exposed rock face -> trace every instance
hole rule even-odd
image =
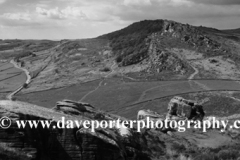
[[[159,119],[164,117],[156,112],[149,110],[141,110],[139,111],[138,112],[137,119],[140,120],[145,119],[147,117],[154,119]]]
[[[179,43],[186,44],[190,47],[192,47],[203,52],[208,53],[209,51],[213,51],[216,52],[216,51],[220,52],[224,52],[226,51],[224,47],[220,43],[215,40],[212,39],[208,36],[201,30],[197,27],[191,26],[187,24],[182,24],[172,21],[164,21],[163,29],[162,33],[156,33],[152,36],[158,39],[164,38],[167,41],[172,40],[170,41],[174,42],[178,41]],[[170,39],[173,38],[175,39]]]
[[[45,129],[41,127],[35,129],[31,129],[28,125],[25,129],[19,129],[13,120],[11,128],[4,130],[0,128],[0,133],[1,137],[0,139],[1,143],[5,143],[7,147],[14,152],[9,154],[16,154],[16,157],[12,158],[18,159],[17,154],[23,155],[23,160],[32,159],[55,159],[64,160],[81,159],[81,151],[77,142],[74,135],[74,129],[68,129],[58,130],[50,128],[51,129]],[[35,116],[18,114],[8,113],[5,115],[14,120],[47,120],[44,118]]]
[[[147,160],[149,155],[145,154],[141,149],[140,134],[135,134],[134,138],[132,137],[122,137],[118,129],[96,129],[96,132],[91,132],[91,130],[80,127],[80,128],[75,127],[71,129],[54,129],[53,127],[47,128],[38,127],[35,129],[31,129],[28,124],[27,127],[23,129],[17,128],[16,120],[53,120],[52,125],[57,123],[61,116],[66,116],[66,119],[77,120],[86,120],[95,117],[99,118],[96,109],[92,115],[88,114],[86,117],[81,115],[77,116],[74,114],[64,114],[55,111],[47,110],[28,104],[23,106],[18,102],[14,102],[6,101],[0,104],[0,117],[7,116],[12,119],[12,127],[6,130],[0,129],[0,142],[6,144],[10,150],[10,154],[20,154],[24,160],[31,159],[42,159],[71,160],[112,160],[141,159],[139,155],[142,155],[144,160]],[[65,103],[66,108],[72,108],[77,107],[74,105],[68,105],[71,104],[76,104],[69,101]],[[100,118],[107,120],[117,118],[107,114]],[[30,112],[25,114],[18,110],[12,108],[25,107],[23,110],[27,110]],[[34,109],[40,109],[34,113]],[[12,107],[7,111],[8,106]],[[20,157],[17,156],[13,158],[17,159]]]
[[[157,32],[153,33],[148,36],[146,45],[148,45],[148,57],[146,60],[149,67],[146,71],[149,73],[161,73],[165,71],[170,71],[173,73],[183,75],[188,72],[191,72],[192,68],[189,63],[184,60],[177,55],[171,52],[171,48],[186,49],[195,51],[203,53],[207,57],[226,54],[226,52],[230,52],[228,48],[224,45],[214,39],[210,37],[198,28],[190,25],[178,23],[173,21],[167,21],[167,20],[163,22],[162,29]]]
[[[193,101],[184,99],[184,98],[176,96],[171,99],[168,105],[168,113],[167,118],[172,119],[173,117],[177,117],[189,119],[196,120],[203,120],[205,113],[203,109],[203,106]]]
[[[67,114],[71,114],[80,115],[86,112],[88,113],[92,113],[92,111],[94,107],[87,103],[81,102],[77,102],[69,100],[65,100],[67,99],[57,102],[56,106],[53,109],[57,111],[60,111]]]
[[[127,156],[120,147],[116,142],[116,141],[105,135],[101,133],[96,132],[94,133],[89,130],[85,129],[82,129],[77,132],[77,137],[80,142],[81,142],[82,152],[82,158],[83,160],[94,159],[104,159],[108,160],[117,159],[122,160],[126,159],[123,157]],[[97,137],[101,137],[101,139],[99,138]]]
[[[165,50],[158,49],[154,43],[152,46],[151,53],[149,59],[148,66],[149,66],[147,70],[145,70],[149,73],[160,73],[167,70],[168,71],[170,71],[182,74],[186,73],[187,71],[190,67],[187,63],[184,62],[180,59],[176,55],[169,52]]]

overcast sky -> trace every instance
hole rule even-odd
[[[0,0],[0,39],[14,38],[23,39],[74,39],[95,37],[99,35],[123,28],[132,23],[140,20],[151,19],[168,19],[199,26],[200,25],[221,29],[234,28],[240,28],[240,0]]]

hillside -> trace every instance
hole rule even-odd
[[[111,72],[111,76],[127,77],[131,79],[142,80],[158,80],[181,79],[239,79],[240,75],[239,69],[240,53],[240,47],[238,37],[227,32],[212,28],[202,27],[197,27],[168,20],[147,20],[138,22],[120,30],[91,39],[74,40],[50,41],[44,40],[40,41],[26,40],[3,40],[0,44],[0,58],[9,60],[13,58],[20,59],[30,71],[35,79],[32,83],[32,87],[26,90],[32,91],[43,90],[60,87],[103,78]],[[44,87],[40,84],[46,84]],[[12,47],[16,48],[13,51]]]
[[[237,65],[240,59],[239,54],[235,51],[232,50],[233,47],[229,45],[238,38],[237,37],[233,38],[227,33],[216,29],[204,27],[197,27],[172,21],[164,20],[154,20],[156,21],[144,20],[146,21],[137,22],[121,30],[98,37],[101,39],[108,39],[116,60],[120,66],[127,66],[137,64],[147,65],[148,66],[142,70],[150,73],[157,74],[158,77],[165,79],[170,79],[163,74],[166,72],[172,72],[172,76],[177,75],[183,78],[187,78],[180,75],[188,75],[194,70],[193,66],[197,66],[197,68],[203,68],[205,72],[200,78],[220,78],[224,73],[220,70],[223,68],[219,68],[219,74],[210,77],[206,72],[211,71],[213,69],[211,65],[208,61],[212,60],[209,58],[216,58],[224,61],[229,60],[235,61]],[[189,53],[197,58],[190,60],[194,63],[189,62],[186,58],[182,57]],[[237,71],[238,66],[234,66]],[[221,67],[221,63],[217,65]],[[239,46],[236,47],[239,51]],[[163,73],[162,75],[158,73]]]
[[[222,31],[234,34],[240,34],[240,28],[237,29],[225,30]]]
[[[161,20],[151,21],[146,20],[139,22],[135,23],[121,30],[98,37],[98,38],[109,39],[111,44],[112,49],[116,57],[117,61],[122,63],[122,65],[126,65],[138,63],[144,59],[149,56],[148,50],[151,45],[157,45],[158,49],[162,49],[163,50],[167,48],[177,47],[178,48],[187,48],[194,49],[208,53],[211,51],[219,49],[221,52],[227,51],[223,48],[220,50],[220,44],[216,41],[209,38],[202,32],[203,30],[193,26],[182,24],[172,21],[165,20]],[[205,49],[209,47],[209,50]]]

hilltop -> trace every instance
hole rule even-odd
[[[203,69],[202,75],[197,78],[221,78],[225,77],[236,78],[235,72],[230,75],[226,75],[227,73],[223,71],[224,65],[228,65],[229,61],[234,61],[232,69],[238,70],[238,63],[240,59],[238,52],[239,48],[239,44],[234,44],[234,46],[230,46],[238,40],[238,37],[230,35],[227,32],[212,28],[202,27],[198,27],[167,20],[147,20],[143,21],[137,22],[121,30],[97,37],[103,39],[108,39],[114,56],[119,66],[127,66],[136,64],[140,64],[147,67],[141,70],[147,72],[146,76],[150,76],[148,74],[154,74],[155,78],[165,79],[169,79],[170,76],[186,78],[190,73],[197,69]],[[213,73],[215,65],[211,64],[212,59],[216,59],[217,69],[216,68],[217,73]],[[172,75],[168,76],[163,73],[167,73],[172,72]],[[232,48],[236,47],[237,51]]]

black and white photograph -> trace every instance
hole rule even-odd
[[[240,0],[0,0],[0,160],[240,160]]]

